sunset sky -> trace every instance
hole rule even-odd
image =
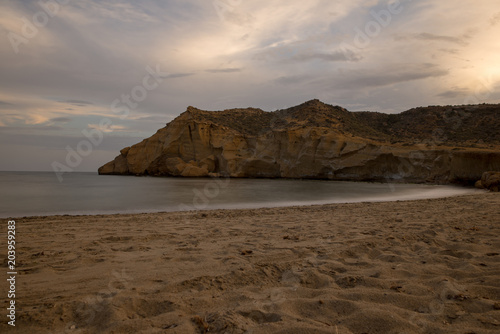
[[[77,171],[93,171],[119,154],[120,149],[138,142],[151,135],[191,105],[206,110],[219,110],[237,107],[255,107],[270,111],[293,106],[314,98],[355,111],[364,110],[396,113],[417,106],[478,103],[500,103],[500,7],[497,0],[401,0],[282,1],[270,0],[141,0],[135,1],[47,0],[35,1],[3,0],[0,7],[0,170],[52,171],[54,161],[64,164],[70,147],[75,150],[84,138],[83,132],[101,131],[104,137],[71,169]],[[107,125],[105,132],[98,125],[104,121]]]

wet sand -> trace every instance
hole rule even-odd
[[[3,293],[1,333],[341,333],[500,333],[500,193],[486,193],[442,199],[392,202],[346,204],[247,210],[226,210],[128,215],[72,216],[16,218],[17,262],[16,302],[17,310],[16,328],[6,325],[7,298]],[[6,238],[1,238],[0,246],[6,250]],[[3,267],[7,272],[7,260],[4,255]],[[3,290],[8,290],[4,279]]]

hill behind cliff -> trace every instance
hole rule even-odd
[[[351,112],[339,106],[328,105],[318,100],[312,100],[297,106],[272,112],[267,112],[257,108],[231,109],[220,111],[205,111],[192,107],[187,108],[197,121],[206,121],[231,128],[244,134],[256,135],[273,130],[284,130],[299,127],[323,127],[336,130],[341,133],[374,140],[398,142],[403,143],[433,142],[466,147],[476,147],[483,144],[487,146],[500,144],[500,105],[489,104],[465,106],[434,106],[414,108],[398,114],[388,114],[376,112]]]

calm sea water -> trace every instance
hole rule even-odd
[[[227,208],[252,208],[316,204],[434,198],[472,193],[478,190],[460,187],[398,184],[364,183],[306,180],[232,179],[198,179],[119,176],[100,176],[95,173],[76,173],[64,174],[64,182],[59,182],[54,174],[49,172],[0,172],[0,218],[42,215],[73,214],[132,213]]]

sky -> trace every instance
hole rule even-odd
[[[206,110],[253,107],[269,111],[291,107],[315,98],[332,105],[339,105],[351,111],[373,111],[397,113],[417,106],[486,103],[500,103],[500,8],[497,0],[337,0],[264,0],[108,0],[2,0],[0,7],[0,171],[93,171],[119,154],[119,150],[150,136],[191,106]]]

